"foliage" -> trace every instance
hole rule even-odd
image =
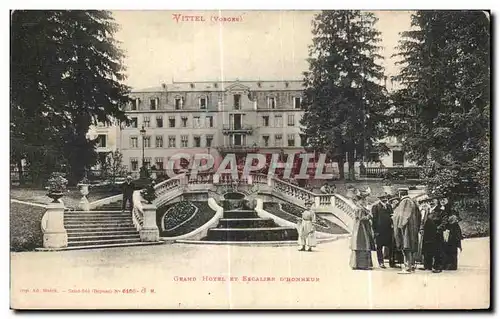
[[[116,45],[113,36],[117,29],[110,12],[89,10],[81,11],[32,11],[16,10],[11,14],[11,120],[10,124],[11,146],[11,162],[18,163],[25,158],[36,182],[42,182],[52,170],[65,168],[71,182],[79,181],[87,168],[96,163],[95,141],[88,141],[86,135],[90,125],[97,122],[110,123],[114,117],[120,121],[127,120],[121,106],[129,101],[127,95],[129,88],[120,83],[125,79],[121,62],[123,55]]]
[[[49,192],[49,194],[65,193],[67,192],[67,188],[68,180],[65,178],[63,173],[57,172],[53,172],[51,176],[47,182],[47,184],[46,188]]]
[[[105,176],[110,177],[112,182],[115,183],[116,178],[124,176],[126,174],[126,170],[124,165],[123,164],[123,157],[122,153],[118,150],[114,150],[116,151],[112,152],[106,156],[105,161],[106,164],[101,168],[106,171],[105,172]]]
[[[403,33],[398,47],[401,69],[400,74],[394,79],[400,83],[400,89],[392,95],[392,101],[397,108],[394,116],[400,120],[392,126],[391,134],[402,137],[404,150],[409,159],[428,167],[424,172],[424,176],[431,191],[451,194],[466,190],[480,194],[486,202],[489,197],[489,146],[490,118],[489,114],[490,102],[490,23],[488,14],[481,11],[419,11],[412,15],[412,29]]]
[[[376,18],[373,13],[345,10],[337,11],[324,11],[317,15],[313,21],[313,42],[309,52],[309,71],[305,73],[304,84],[305,88],[303,106],[305,113],[301,122],[305,127],[304,133],[308,144],[316,149],[327,153],[338,161],[342,180],[345,154],[348,153],[350,178],[354,179],[354,167],[355,155],[362,156],[372,152],[383,152],[387,150],[384,145],[376,142],[385,134],[383,124],[386,120],[387,105],[385,88],[381,84],[385,77],[379,61],[382,57],[379,54],[380,33],[375,28]]]
[[[141,191],[141,193],[142,197],[146,200],[148,204],[152,204],[153,201],[157,198],[156,193],[156,191],[154,187],[155,186],[154,181],[151,180],[144,190]]]

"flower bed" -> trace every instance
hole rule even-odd
[[[18,203],[14,203],[10,202],[10,251],[30,251],[43,246],[43,234],[41,228],[41,221],[45,212],[44,208]]]
[[[205,224],[209,221],[214,217],[216,212],[209,207],[207,201],[192,201],[187,203],[189,203],[198,209],[198,210],[194,216],[186,222],[179,226],[169,231],[160,229],[160,237],[173,237],[182,235],[187,234],[197,229]],[[158,210],[157,219],[158,225],[161,225],[161,219],[166,211],[179,203],[174,203],[176,204],[167,205],[159,208]]]
[[[285,203],[265,202],[263,206],[264,210],[285,220],[295,223],[297,223],[299,219],[302,215],[303,209],[293,204]],[[317,231],[333,234],[346,233],[341,227],[330,221],[316,215],[316,221],[315,225]]]
[[[190,219],[196,212],[196,207],[188,201],[184,201],[173,204],[163,214],[162,221],[161,226],[162,224],[162,230],[169,231],[174,230],[178,226]]]

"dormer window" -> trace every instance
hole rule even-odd
[[[175,100],[175,110],[181,110],[183,108],[184,98],[182,97],[176,97]]]
[[[289,86],[289,82],[285,82],[285,87],[288,88]]]
[[[205,96],[203,96],[199,98],[199,105],[200,109],[207,109],[208,102],[208,98]]]
[[[233,95],[234,101],[234,108],[235,110],[239,110],[241,107],[241,95],[239,94],[235,94]]]
[[[194,82],[193,84],[192,82],[190,85],[191,88],[194,88],[195,86]]]
[[[260,89],[262,85],[262,83],[260,82],[258,82],[257,85]]]
[[[157,110],[158,108],[159,102],[159,98],[152,98],[154,99],[150,99],[150,110]]]
[[[214,88],[218,88],[218,83],[214,83]]]
[[[268,97],[268,101],[267,99],[268,104],[268,108],[273,109],[277,108],[276,107],[276,98],[274,97]]]

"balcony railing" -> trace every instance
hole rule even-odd
[[[226,124],[224,125],[223,126],[223,134],[239,133],[250,134],[254,131],[253,130],[252,126],[246,125],[238,125],[230,124]]]
[[[217,148],[221,153],[231,153],[235,152],[242,153],[252,153],[257,152],[260,150],[259,149],[256,145],[252,146],[244,145],[224,145],[226,146],[221,146]]]
[[[401,179],[420,179],[420,173],[424,167],[367,167],[360,169],[360,175],[370,178],[380,178]]]

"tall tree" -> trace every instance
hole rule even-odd
[[[375,27],[377,20],[373,13],[357,11],[324,11],[314,17],[313,24],[313,43],[309,49],[309,71],[304,73],[305,96],[303,105],[305,112],[301,123],[305,126],[304,132],[309,145],[316,149],[327,153],[337,161],[340,173],[340,178],[344,179],[344,166],[346,153],[349,165],[349,178],[354,180],[354,161],[373,152],[386,151],[384,145],[378,143],[385,130],[383,126],[388,105],[386,101],[387,94],[383,85],[384,75],[383,67],[379,63],[382,58],[379,54],[380,33]]]
[[[403,33],[398,47],[400,60],[401,70],[396,80],[400,82],[402,88],[394,94],[393,99],[401,120],[392,132],[404,138],[404,149],[411,160],[428,167],[425,173],[430,190],[448,194],[463,193],[464,189],[471,186],[479,192],[484,186],[483,195],[489,192],[489,182],[485,185],[490,168],[488,164],[489,153],[490,62],[490,23],[488,14],[480,11],[418,11],[412,15],[412,30]]]
[[[67,164],[72,181],[77,181],[83,176],[85,168],[95,163],[96,157],[94,143],[87,140],[85,136],[90,125],[98,121],[108,123],[114,118],[124,122],[126,118],[120,107],[128,101],[129,88],[121,83],[125,78],[122,62],[123,54],[118,48],[113,36],[117,28],[109,11],[14,11],[11,16],[11,159],[15,164],[25,159],[31,167],[36,167],[42,175]],[[47,157],[55,159],[48,162]]]

